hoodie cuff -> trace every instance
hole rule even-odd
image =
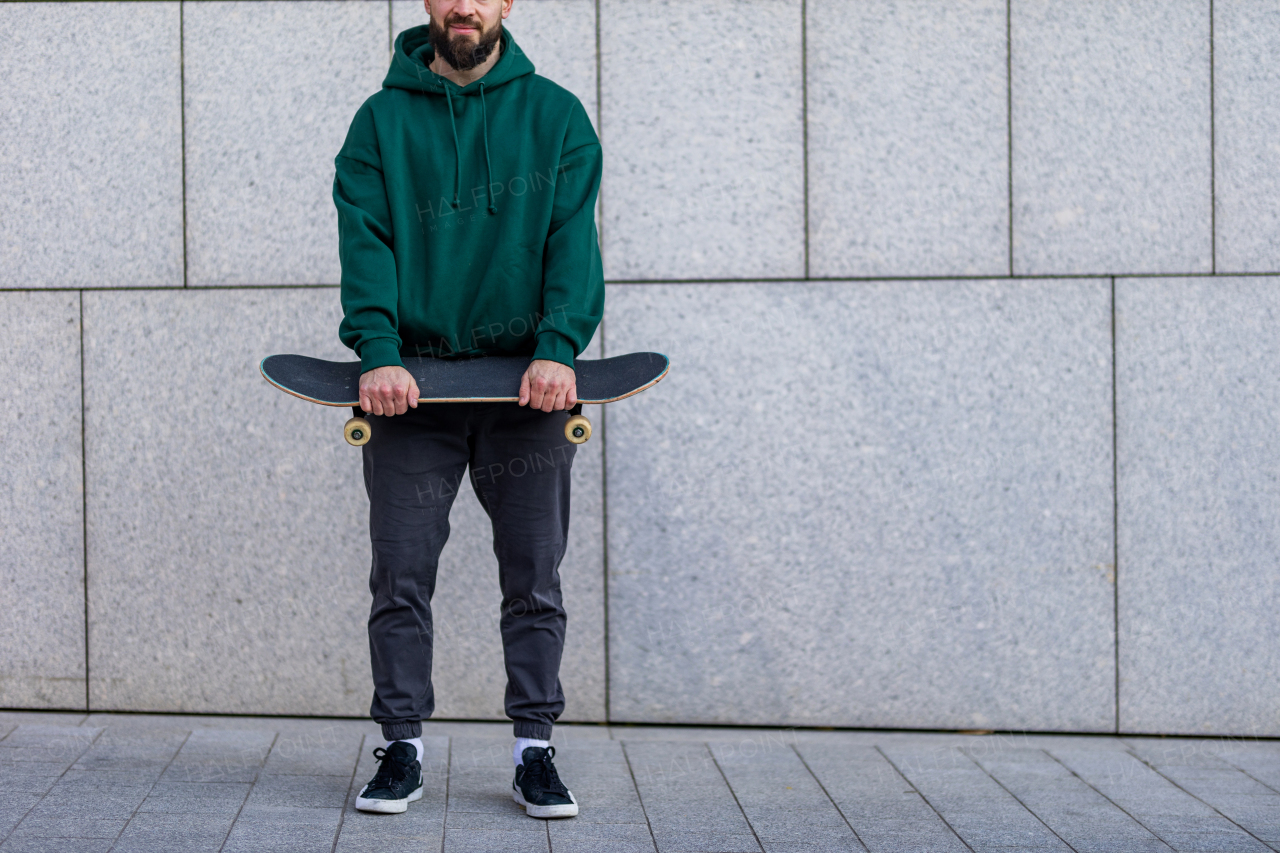
[[[575,353],[573,344],[565,337],[557,332],[545,331],[538,334],[536,347],[533,358],[554,361],[573,368]]]
[[[361,364],[360,370],[362,374],[378,367],[387,366],[403,366],[400,356],[398,343],[394,340],[387,338],[375,338],[362,343],[359,353]]]

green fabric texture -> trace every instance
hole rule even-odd
[[[362,371],[402,363],[401,356],[468,357],[483,355],[528,355],[572,366],[600,323],[604,301],[603,273],[594,215],[602,168],[601,146],[584,109],[574,95],[539,75],[507,31],[502,32],[499,59],[485,76],[462,88],[428,69],[433,56],[425,24],[400,33],[383,87],[359,107],[337,158],[333,194],[338,214],[343,318],[338,336],[359,355]]]

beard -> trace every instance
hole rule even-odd
[[[501,20],[491,31],[485,31],[479,20],[452,16],[442,27],[432,18],[429,23],[428,37],[436,55],[457,71],[468,71],[485,62],[497,46],[500,39],[502,28]],[[460,35],[450,38],[447,27],[451,23],[465,24],[477,28],[478,36],[474,42],[467,36]]]

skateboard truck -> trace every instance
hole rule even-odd
[[[353,446],[364,446],[371,438],[371,427],[360,407],[352,407],[353,415],[344,425],[344,436],[347,442]],[[584,444],[592,436],[592,426],[589,420],[581,414],[582,404],[577,404],[570,411],[570,416],[565,425],[564,433],[567,440],[575,444]]]
[[[592,426],[589,420],[581,414],[582,406],[579,402],[572,408],[564,429],[565,438],[573,444],[582,444],[589,440],[592,434]],[[344,425],[344,436],[349,445],[360,447],[369,442],[371,435],[371,427],[364,415],[363,410],[358,407],[352,407],[353,416]]]
[[[347,442],[354,446],[362,446],[370,440],[371,434],[371,428],[369,422],[365,419],[363,410],[358,406],[352,406],[353,416],[346,423],[344,429],[344,436]]]
[[[583,404],[577,403],[569,412],[570,416],[564,428],[564,433],[567,440],[575,444],[584,444],[592,435],[592,426],[589,420],[581,414]]]

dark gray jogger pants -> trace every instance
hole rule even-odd
[[[422,404],[399,417],[370,417],[373,437],[363,448],[364,477],[370,501],[372,606],[368,626],[375,691],[370,713],[388,740],[417,737],[435,707],[431,676],[433,640],[431,607],[439,557],[449,534],[448,514],[468,466],[472,487],[491,520],[502,600],[500,623],[507,677],[505,711],[514,722],[515,737],[549,739],[553,724],[563,710],[564,698],[558,676],[566,627],[558,569],[566,548],[570,508],[570,470],[576,447],[564,438],[565,412],[544,413],[510,403]]]

